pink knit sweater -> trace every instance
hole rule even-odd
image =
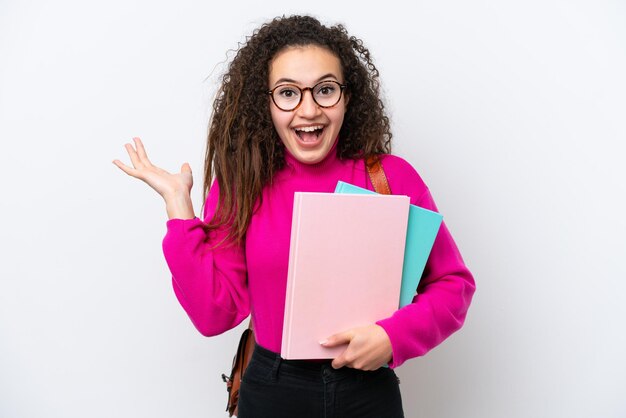
[[[373,190],[362,160],[339,160],[334,148],[322,162],[312,165],[302,164],[290,155],[286,156],[286,167],[275,175],[274,182],[263,190],[262,203],[252,217],[244,242],[240,245],[212,249],[214,244],[221,241],[226,231],[219,230],[207,235],[202,228],[203,221],[197,218],[187,220],[173,219],[167,221],[167,233],[163,241],[163,251],[173,277],[173,285],[176,296],[199,332],[207,336],[219,334],[239,325],[251,312],[258,344],[280,354],[282,333],[294,191],[333,192],[338,180]],[[390,318],[381,318],[377,323],[387,332],[392,345],[393,357],[388,366],[395,368],[408,359],[423,355],[436,346],[462,326],[475,289],[474,281],[444,223],[439,231],[413,303],[397,311]],[[437,210],[428,188],[414,169],[404,159],[387,154],[381,160],[393,194],[409,195],[411,203],[427,209]],[[211,189],[205,206],[204,221],[208,222],[214,214],[219,190],[216,182]]]

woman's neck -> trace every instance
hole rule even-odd
[[[319,162],[311,164],[300,161],[285,147],[285,153],[286,171],[292,174],[319,175],[329,171],[335,166],[339,160],[337,154],[337,146],[339,139],[337,138],[326,156]]]

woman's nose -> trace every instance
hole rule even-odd
[[[302,117],[310,117],[315,116],[322,110],[314,100],[311,90],[307,90],[303,92],[302,102],[299,107],[298,111]]]

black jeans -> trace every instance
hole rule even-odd
[[[340,369],[332,369],[331,360],[318,361],[284,360],[279,355],[260,346],[256,345],[249,365],[241,381],[238,418],[351,418],[404,418],[398,378],[392,369],[382,367],[374,371],[365,371],[344,367]]]

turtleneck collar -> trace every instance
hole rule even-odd
[[[312,176],[317,174],[326,173],[330,169],[338,164],[340,160],[337,156],[337,148],[339,139],[337,136],[332,147],[324,158],[324,159],[319,162],[312,164],[307,164],[300,161],[293,156],[285,146],[285,158],[286,166],[284,170],[289,174],[294,174]]]

